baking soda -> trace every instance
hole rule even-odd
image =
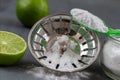
[[[72,40],[70,39],[69,38],[69,37],[65,35],[60,35],[62,36],[58,36],[54,37],[56,38],[54,41],[53,39],[50,41],[49,42],[47,45],[47,50],[44,55],[48,57],[47,58],[46,60],[42,59],[44,60],[40,60],[41,63],[48,67],[52,69],[56,69],[56,64],[59,64],[59,68],[56,70],[65,71],[70,71],[70,72],[75,69],[70,63],[75,62],[77,63],[75,64],[79,66],[77,67],[81,67],[82,66],[78,63],[80,62],[76,62],[80,59],[80,53],[81,52],[77,53],[74,52],[75,48],[78,44]],[[55,42],[53,44],[52,40],[53,41]],[[51,61],[51,63],[48,62]],[[62,48],[62,52],[61,50]]]
[[[66,73],[62,73],[54,71],[48,69],[43,67],[39,67],[33,64],[34,65],[26,65],[22,67],[21,66],[21,71],[23,68],[26,74],[34,76],[37,80],[39,79],[42,80],[81,80],[81,78],[85,79],[89,79],[90,75],[90,73],[85,71],[83,72],[78,72]]]
[[[113,73],[119,76],[120,76],[120,45],[118,44],[114,44],[114,42],[110,41],[108,41],[104,47],[103,52],[103,62],[106,67],[107,68]]]
[[[86,25],[90,28],[101,32],[107,32],[108,31],[108,27],[105,26],[103,21],[99,18],[91,13],[85,10],[81,9],[74,8],[76,9],[72,9],[71,12],[71,13],[76,19],[80,21]]]

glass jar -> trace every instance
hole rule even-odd
[[[101,58],[102,62],[103,69],[105,73],[106,74],[108,74],[106,75],[115,80],[120,80],[120,37],[108,37],[107,42],[106,40],[105,44],[103,48],[103,52],[102,59]]]

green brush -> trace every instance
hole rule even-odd
[[[73,18],[75,21],[78,22],[81,26],[86,27],[87,29],[89,29],[95,32],[99,32],[99,33],[102,33],[110,36],[120,36],[120,30],[117,29],[112,29],[112,28],[110,28],[111,27],[104,23],[100,18],[98,18],[97,16],[95,16],[87,11],[85,10],[75,8],[71,10],[71,14]],[[95,22],[95,20],[99,20],[100,22],[102,22],[101,24],[103,24],[107,29],[106,31],[100,31],[101,30],[95,29],[90,26],[87,24],[87,21],[86,22],[79,18],[80,15],[84,15],[84,18],[87,18],[87,16],[90,16],[90,19],[89,20],[93,21],[93,22]],[[91,16],[96,18],[91,19]],[[96,25],[99,26],[99,25]],[[85,14],[84,14],[85,13]],[[82,17],[83,18],[83,17]],[[84,19],[85,20],[85,19]],[[93,20],[94,20],[94,21]],[[95,27],[95,26],[94,26]],[[101,27],[101,26],[100,27]]]

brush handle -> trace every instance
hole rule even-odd
[[[108,35],[113,36],[120,36],[120,30],[116,29],[109,28],[109,31],[107,33]]]
[[[111,27],[108,25],[104,22],[104,23],[106,26],[107,28],[108,26],[108,32],[104,32],[97,30],[91,28],[77,19],[74,15],[72,15],[73,19],[77,22],[80,24],[78,25],[80,25],[87,28],[87,29],[92,30],[92,31],[101,33],[105,34],[109,36],[120,36],[120,30],[116,29],[109,28]]]

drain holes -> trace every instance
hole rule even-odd
[[[83,60],[79,60],[77,61],[86,65],[88,65],[88,64],[82,61]]]
[[[53,21],[49,18],[50,24],[51,29],[54,31],[55,31],[55,29],[53,25]]]
[[[40,42],[34,41],[32,42],[38,45],[43,46]]]
[[[96,49],[97,47],[93,48],[87,48],[82,51],[87,51]]]
[[[60,65],[58,63],[56,66],[56,69],[58,69]]]
[[[42,57],[37,58],[39,59],[46,59],[48,57],[46,56],[42,56]]]
[[[83,57],[93,58],[95,56],[85,55],[80,56]]]
[[[46,39],[41,35],[38,33],[35,34],[38,36],[44,40]]]
[[[35,49],[34,51],[40,52],[44,52],[44,50],[39,50]]]
[[[78,38],[81,39],[89,33],[87,32],[85,33]]]
[[[41,27],[45,32],[48,36],[50,35],[48,31],[46,30],[42,24],[40,24]]]
[[[77,68],[76,64],[72,63],[72,66],[75,68]]]
[[[93,41],[95,39],[90,39],[92,40],[88,40],[82,43],[82,45],[84,45],[88,43]]]
[[[50,65],[52,62],[53,61],[49,61]]]

